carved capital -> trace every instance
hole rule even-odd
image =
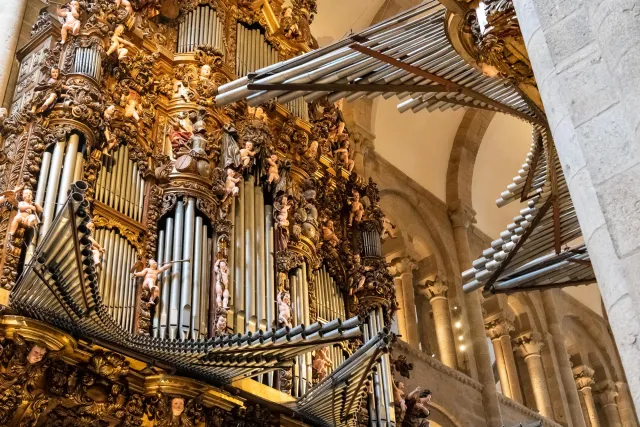
[[[394,276],[399,276],[403,274],[412,274],[413,270],[417,269],[417,265],[410,257],[406,256],[399,258],[395,259],[389,267],[388,269],[390,274]]]
[[[463,201],[458,201],[453,203],[449,206],[448,213],[450,219],[452,223],[453,227],[461,227],[468,228],[471,224],[475,224],[477,222],[475,218],[476,214],[472,207],[467,205]]]
[[[542,348],[544,347],[544,343],[542,342],[540,333],[533,331],[535,332],[529,332],[519,335],[513,342],[516,349],[522,357],[527,358],[533,356],[540,356]]]
[[[430,300],[437,297],[444,297],[446,294],[447,289],[448,291],[448,286],[439,280],[426,280],[423,286],[418,287],[420,293],[427,297]]]
[[[510,332],[515,329],[513,322],[515,317],[513,313],[509,311],[503,311],[496,315],[491,317],[485,320],[485,326],[486,332],[488,337],[493,340],[498,339],[503,336],[509,336]]]
[[[577,388],[581,390],[585,388],[591,388],[594,384],[594,370],[586,365],[580,365],[572,369]]]
[[[609,405],[617,405],[616,398],[618,397],[618,393],[615,384],[610,380],[599,386],[596,393],[597,400],[598,399],[603,407]]]

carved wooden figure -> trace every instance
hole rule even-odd
[[[216,303],[218,308],[224,310],[224,311],[228,310],[229,296],[229,292],[228,288],[229,282],[229,273],[227,264],[226,260],[222,259],[218,259],[215,263],[214,267],[214,271],[216,274]]]
[[[133,8],[130,1],[128,0],[115,0],[116,7],[118,7],[122,6],[126,9],[129,14],[133,13]]]
[[[363,205],[360,200],[360,195],[357,191],[353,191],[353,197],[350,203],[351,204],[351,208],[349,216],[349,226],[352,226],[354,221],[357,223],[361,222],[365,211]]]
[[[240,159],[242,167],[246,169],[250,168],[253,158],[257,154],[257,150],[253,150],[253,143],[248,141],[245,144],[244,148],[240,149]]]
[[[119,61],[126,57],[129,51],[126,46],[134,47],[134,44],[123,38],[122,35],[125,29],[124,25],[120,24],[116,28],[111,38],[111,44],[106,53],[107,55],[111,55],[112,53],[117,51]]]
[[[277,296],[278,316],[279,326],[285,326],[292,327],[291,321],[292,317],[292,311],[290,306],[291,302],[290,296],[289,292],[288,292],[283,289],[278,292]]]
[[[232,169],[230,167],[227,171],[227,176],[225,182],[225,196],[223,201],[230,197],[237,197],[239,193],[239,188],[237,185],[243,178],[236,172]]]
[[[163,272],[168,270],[172,266],[174,262],[169,262],[158,269],[158,263],[153,259],[148,261],[150,266],[138,272],[131,273],[137,277],[144,277],[143,285],[143,289],[148,291],[150,295],[149,300],[149,304],[155,304],[155,300],[159,295],[159,288],[157,284],[158,275]]]
[[[327,375],[327,366],[333,367],[333,363],[329,357],[328,351],[328,347],[323,347],[316,351],[313,361],[312,366],[316,374],[317,380],[319,382],[323,381]]]
[[[33,230],[40,222],[38,215],[43,212],[43,208],[33,201],[33,192],[29,189],[24,189],[22,192],[22,200],[18,202],[18,212],[12,221],[8,233],[8,245],[11,245],[11,242],[15,233],[19,227],[29,230]]]
[[[334,231],[334,224],[332,220],[328,220],[322,228],[323,236],[324,241],[329,243],[331,246],[335,247],[339,244],[339,240]]]
[[[268,172],[267,183],[272,184],[273,182],[277,182],[280,178],[278,167],[278,156],[275,154],[273,154],[267,158],[268,165]]]
[[[73,0],[62,8],[57,7],[57,15],[63,18],[64,22],[61,28],[61,45],[66,43],[69,31],[74,36],[78,35],[80,29],[81,23],[79,19],[80,4],[77,0]]]
[[[66,88],[59,79],[60,75],[60,69],[54,66],[50,71],[50,77],[45,84],[37,85],[33,92],[40,92],[42,93],[35,97],[32,108],[32,112],[42,113],[53,107],[58,98],[61,94],[62,90]],[[42,102],[38,108],[37,103]]]
[[[89,237],[91,247],[93,262],[95,268],[97,272],[101,271],[105,249],[94,239],[91,234]],[[91,232],[93,234],[95,230],[95,226],[93,221],[89,221],[86,226]]]

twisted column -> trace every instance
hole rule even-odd
[[[404,324],[405,333],[403,336],[405,341],[411,346],[417,348],[419,342],[418,335],[418,331],[416,319],[416,307],[412,271],[417,267],[407,256],[394,261],[390,270],[397,275],[393,282],[396,286],[396,293],[401,296],[401,306],[398,315],[397,313],[399,329],[400,331],[400,323]],[[398,288],[402,291],[398,294]]]
[[[437,341],[441,361],[447,366],[457,370],[457,356],[448,301],[446,294],[448,287],[439,280],[433,281],[427,280],[421,290],[428,299],[432,309]]]
[[[544,416],[553,419],[553,411],[545,374],[542,361],[541,352],[544,344],[541,340],[541,335],[535,331],[522,334],[513,341],[517,346],[517,350],[524,359],[526,363],[532,386],[537,409]]]
[[[595,383],[593,379],[594,370],[586,365],[582,365],[574,368],[573,371],[577,389],[579,390],[582,395],[587,415],[589,416],[590,427],[600,427],[600,425],[598,417],[592,392],[592,388]]]
[[[501,426],[502,422],[499,403],[488,346],[486,340],[480,296],[479,290],[464,295],[464,303],[467,314],[471,342],[479,382],[483,385],[482,394],[482,399],[488,426]],[[465,270],[471,267],[471,255],[467,229],[475,220],[475,213],[471,207],[459,202],[450,207],[449,215],[452,224],[456,249],[460,270]]]
[[[607,421],[609,427],[622,427],[622,423],[620,418],[618,405],[616,399],[619,395],[616,389],[615,384],[611,381],[607,381],[607,383],[600,387],[597,392],[596,396],[604,410]]]
[[[510,331],[514,330],[513,322],[515,317],[513,313],[509,311],[502,311],[498,315],[488,318],[485,324],[487,335],[492,341],[501,384],[504,395],[522,404],[523,399],[518,380],[517,369],[511,342]]]

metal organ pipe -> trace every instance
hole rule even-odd
[[[158,276],[158,285],[161,286],[160,291],[160,298],[157,299],[156,304],[156,308],[154,313],[154,317],[152,321],[152,337],[159,337],[160,313],[167,305],[163,302],[163,298],[166,293],[166,287],[164,284],[165,271]],[[158,241],[157,245],[158,251],[156,260],[160,265],[164,264],[165,242],[165,230],[160,228],[158,235]]]
[[[167,328],[169,321],[168,311],[170,306],[170,294],[172,278],[171,275],[171,270],[163,272],[162,278],[161,299],[161,308],[156,310],[159,311],[159,337],[164,339],[167,335]],[[166,219],[165,226],[165,239],[163,253],[164,255],[161,259],[163,264],[169,261],[172,253],[174,231],[174,219],[170,217]]]
[[[194,52],[198,46],[205,45],[215,46],[222,50],[223,46],[221,36],[222,24],[215,10],[207,5],[197,7],[186,15],[179,26],[178,33],[178,44],[177,53]]]
[[[246,290],[245,315],[248,331],[252,332],[256,332],[256,312],[255,308],[256,304],[255,297],[256,292],[255,271],[255,205],[254,178],[250,177],[249,179],[244,181],[245,190],[244,194],[245,210],[246,215],[245,220],[245,272]]]
[[[198,216],[195,219],[194,242],[195,242],[192,259],[193,261],[193,285],[192,298],[190,302],[191,306],[190,335],[193,338],[199,338],[200,325],[198,321],[198,315],[200,312],[200,300],[204,295],[204,293],[201,294],[201,286],[203,281],[202,270],[203,255],[207,245],[202,245],[202,218]]]
[[[236,333],[245,333],[245,272],[244,268],[245,260],[245,232],[244,234],[245,220],[244,216],[245,212],[244,205],[245,185],[238,185],[239,189],[239,195],[236,205],[236,220],[234,224],[235,234],[235,272],[234,281],[235,285],[234,296],[235,313],[236,317],[235,321]]]
[[[181,263],[181,286],[180,303],[179,322],[181,326],[179,333],[180,339],[188,338],[191,315],[192,275],[194,251],[195,208],[195,199],[189,197],[186,202],[186,206],[184,220],[183,249],[181,259],[188,260]]]
[[[180,291],[180,278],[181,264],[173,264],[171,271],[171,288],[169,306],[169,338],[174,340],[177,336],[177,330],[179,317]],[[173,253],[172,260],[177,260],[181,258],[182,254],[182,244],[184,233],[184,206],[181,199],[176,202],[174,227],[173,248]]]
[[[256,309],[257,327],[263,330],[268,327],[266,316],[267,294],[266,296],[267,278],[266,280],[267,271],[265,261],[265,215],[264,196],[259,185],[254,188],[255,212],[255,233],[256,245],[255,249],[256,269],[256,295],[255,297],[257,305]]]
[[[40,230],[40,237],[44,236],[48,230],[52,222],[55,210],[58,188],[66,141],[63,139],[54,146],[50,167],[50,171],[47,181],[39,182],[39,186],[46,186],[46,194],[43,208],[42,223]]]

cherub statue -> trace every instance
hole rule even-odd
[[[240,149],[240,161],[243,168],[246,169],[250,167],[254,156],[257,154],[257,150],[253,150],[253,143],[248,141],[245,144],[244,148]]]
[[[289,211],[293,205],[289,200],[287,195],[283,194],[275,204],[274,202],[274,208],[276,209],[275,226],[277,228],[288,228],[289,225],[288,214]]]
[[[212,74],[212,69],[210,65],[209,64],[205,64],[201,66],[199,73],[199,78],[202,80],[209,80]]]
[[[58,16],[63,18],[64,22],[61,28],[61,43],[63,46],[66,42],[69,30],[73,36],[78,35],[80,29],[81,23],[79,19],[80,4],[77,0],[72,0],[62,8],[58,7],[56,12]]]
[[[149,419],[154,421],[153,425],[157,427],[193,427],[200,424],[204,418],[204,412],[199,399],[187,399],[181,396],[166,396],[159,392],[156,397],[152,399],[151,404],[146,406],[149,413]]]
[[[316,160],[318,156],[318,152],[319,144],[317,140],[313,140],[303,155],[306,159],[312,161]]]
[[[119,61],[126,57],[129,51],[125,46],[134,47],[134,44],[123,38],[122,35],[125,29],[124,25],[120,24],[116,28],[111,38],[111,44],[106,53],[107,55],[111,55],[113,52],[117,51]]]
[[[130,1],[128,0],[114,0],[115,3],[117,8],[121,7],[119,6],[124,6],[124,7],[128,13],[129,14],[133,13],[133,8]]]
[[[33,191],[27,188],[22,190],[22,200],[18,202],[17,206],[18,208],[18,212],[11,222],[8,233],[7,243],[10,248],[14,234],[20,226],[28,230],[33,230],[40,222],[38,215],[42,213],[43,211],[42,207],[33,201]]]
[[[333,363],[329,357],[328,351],[328,347],[323,347],[317,350],[313,359],[312,367],[316,374],[318,383],[322,381],[326,378],[327,374],[327,366],[333,367]]]
[[[293,15],[293,10],[291,6],[287,6],[283,8],[280,21],[280,25],[283,30],[284,35],[288,38],[297,39],[300,35],[300,31],[298,26],[296,20]]]
[[[355,283],[355,286],[351,286],[350,293],[352,295],[361,291],[365,289],[366,279],[367,281],[366,273],[373,270],[374,268],[370,266],[363,266],[361,262],[361,258],[359,254],[355,254],[353,257],[352,267],[350,271],[351,284]]]
[[[219,314],[216,323],[216,336],[220,336],[225,334],[227,330],[227,324],[226,313],[221,313],[223,314]]]
[[[116,106],[112,104],[105,109],[103,114],[104,132],[103,132],[106,142],[103,147],[102,154],[104,158],[110,160],[106,163],[109,167],[113,166],[112,158],[111,153],[117,142],[117,137],[113,134],[111,124],[115,117],[116,113]]]
[[[15,346],[15,351],[8,363],[6,369],[0,376],[0,393],[17,384],[23,384],[28,381],[33,381],[37,379],[32,375],[28,374],[42,368],[45,360],[57,357],[63,350],[53,352],[48,350],[45,344],[37,342],[29,345],[23,337],[16,331],[13,333],[13,339]],[[42,370],[38,376],[44,374],[44,370]]]
[[[224,310],[224,311],[228,310],[229,296],[229,292],[228,288],[229,284],[229,275],[228,266],[226,260],[222,259],[218,259],[214,265],[214,271],[216,274],[216,303],[218,308]]]
[[[400,408],[400,411],[398,412],[400,420],[406,412],[407,407],[405,401],[406,394],[405,389],[405,384],[401,381],[392,381],[393,386],[394,398],[394,402],[396,407]]]
[[[278,319],[280,326],[285,326],[292,327],[291,321],[292,319],[292,311],[290,306],[291,302],[290,295],[288,291],[283,289],[278,292],[277,296],[278,314]]]
[[[52,67],[50,71],[50,77],[45,84],[37,85],[33,92],[42,92],[44,93],[39,95],[34,102],[32,108],[32,113],[42,113],[53,107],[58,98],[66,87],[59,79],[60,75],[60,70],[56,67]],[[37,107],[38,102],[42,102],[41,107]]]
[[[277,182],[280,178],[278,167],[278,157],[276,154],[272,154],[267,158],[268,168],[268,174],[267,183],[272,184],[273,182]]]
[[[382,226],[383,228],[381,235],[381,238],[383,241],[388,237],[394,238],[397,237],[396,225],[386,217],[384,217]]]
[[[93,234],[95,230],[95,226],[92,220],[86,223],[86,227],[90,230],[91,234],[88,238],[90,242],[92,254],[93,264],[97,272],[101,271],[103,260],[104,255],[105,251],[103,247],[93,238]]]
[[[345,140],[342,144],[342,147],[335,150],[334,152],[337,162],[350,172],[353,170],[355,163],[350,157],[349,147],[350,145],[349,141]]]
[[[324,241],[328,242],[331,246],[335,247],[339,244],[339,240],[334,231],[334,224],[332,220],[328,220],[322,228],[322,236]]]
[[[169,262],[158,269],[158,263],[153,259],[149,259],[149,266],[138,272],[133,272],[132,275],[136,277],[144,277],[143,284],[143,290],[147,290],[149,293],[149,303],[153,305],[156,299],[159,295],[159,288],[157,284],[158,275],[163,272],[168,270],[173,265],[173,261]]]
[[[237,172],[230,168],[227,168],[227,177],[225,181],[225,196],[223,201],[230,197],[237,197],[239,193],[239,189],[238,184],[242,179],[242,178]]]
[[[361,222],[364,214],[364,207],[360,199],[360,194],[355,189],[352,193],[353,197],[350,203],[351,207],[349,217],[349,226],[352,226],[354,219],[356,223]]]
[[[402,425],[404,427],[413,426],[428,427],[430,423],[426,419],[430,414],[428,407],[431,401],[431,393],[429,389],[424,390],[418,386],[415,390],[407,395],[405,399],[406,409]]]
[[[139,103],[139,95],[131,89],[126,97],[123,93],[121,100],[125,107],[124,116],[126,118],[132,118],[137,124],[140,119],[139,113],[141,113],[142,109]]]

